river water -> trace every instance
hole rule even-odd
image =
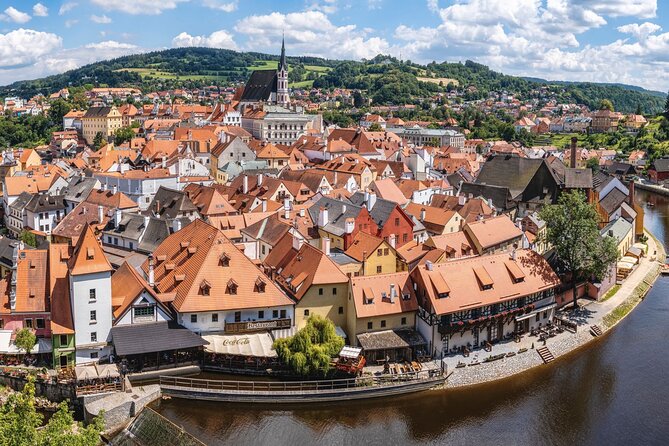
[[[154,405],[159,412],[205,443],[215,445],[350,445],[440,444],[577,445],[669,445],[669,280],[661,277],[642,303],[607,336],[548,365],[505,380],[463,389],[446,389],[387,399],[277,408],[171,399]],[[666,240],[669,223],[669,199],[637,191],[639,203],[654,202],[657,206],[645,209],[645,224],[662,242]]]

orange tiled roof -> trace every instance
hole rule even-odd
[[[54,335],[74,333],[74,326],[72,316],[69,288],[68,269],[68,261],[70,257],[71,246],[64,244],[59,244],[51,243],[49,246],[49,282],[51,301],[51,328]]]
[[[89,274],[112,271],[112,268],[103,251],[100,242],[95,236],[90,226],[86,224],[69,261],[68,266],[70,271],[70,275],[76,275]]]
[[[410,277],[408,272],[395,273],[370,276],[351,277],[351,289],[357,318],[375,317],[418,311],[418,304]],[[393,287],[396,294],[391,302],[391,286]]]

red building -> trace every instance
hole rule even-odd
[[[652,162],[648,169],[648,174],[651,181],[657,183],[663,182],[669,178],[669,158],[659,158]]]

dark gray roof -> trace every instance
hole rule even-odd
[[[613,188],[604,198],[600,200],[600,205],[603,210],[608,214],[606,215],[611,215],[615,210],[619,208],[622,204],[628,198],[626,194],[621,191],[617,188]]]
[[[659,172],[668,172],[669,170],[669,158],[658,158],[651,163],[651,168]]]
[[[508,155],[494,156],[484,163],[475,182],[478,184],[504,187],[508,189],[512,198],[516,198],[524,192],[537,172],[545,163],[545,159],[531,159]],[[546,164],[546,168],[554,175],[556,174]]]
[[[142,215],[133,213],[122,213],[119,225],[116,227],[113,220],[109,223],[108,229],[104,231],[105,234],[122,236],[127,239],[139,241],[144,231],[148,219],[150,222],[150,217],[146,217]]]
[[[611,222],[600,231],[601,236],[609,236],[614,238],[618,242],[622,241],[633,228],[633,225],[622,217],[621,217]]]
[[[427,343],[420,333],[414,330],[389,330],[358,334],[357,338],[361,346],[365,351],[369,351],[400,348],[407,348],[426,345]]]
[[[18,241],[2,236],[0,236],[0,263],[6,267],[11,267],[13,263],[13,256],[14,248],[18,243]],[[33,249],[31,246],[25,245],[25,249]]]
[[[277,70],[257,70],[252,72],[252,73],[244,88],[241,99],[241,102],[248,101],[267,101],[270,99],[271,93],[277,91]]]
[[[564,176],[564,184],[565,188],[574,189],[589,189],[593,187],[593,181],[592,170],[589,168],[585,169],[571,168],[566,168]]]
[[[49,195],[43,194],[41,195],[34,195],[28,203],[26,204],[25,209],[30,211],[34,213],[54,211],[66,208],[63,195]]]
[[[618,162],[613,162],[609,167],[608,165],[607,170],[610,174],[617,175],[632,175],[636,173],[635,167],[628,163]]]
[[[139,250],[145,252],[153,252],[162,242],[166,238],[170,235],[170,224],[168,221],[153,217],[150,217],[149,221],[139,245]]]
[[[33,197],[33,195],[27,192],[22,192],[14,201],[10,206],[10,208],[15,209],[22,211],[27,205],[31,200]]]
[[[602,191],[605,186],[615,178],[605,173],[600,171],[593,175],[593,187],[598,193]]]
[[[175,218],[186,212],[198,212],[197,208],[193,203],[185,192],[171,189],[160,186],[151,203],[149,209],[155,216],[165,218]]]
[[[207,345],[208,342],[193,332],[174,322],[161,321],[159,322],[139,324],[123,325],[112,327],[112,340],[117,355],[123,356],[157,352],[170,350],[185,349]]]
[[[387,200],[381,198],[377,198],[371,210],[368,209],[372,218],[379,227],[379,228],[383,227],[394,209],[398,206],[395,202]],[[350,201],[354,204],[360,206],[365,202],[364,192],[357,192],[350,197]]]
[[[83,117],[86,118],[92,118],[105,117],[110,113],[111,109],[111,107],[90,107],[86,112]]]
[[[476,197],[481,197],[487,200],[491,200],[495,208],[503,210],[511,209],[515,206],[512,201],[512,197],[508,188],[499,186],[488,185],[472,183],[462,183],[460,190],[461,195]]]
[[[318,223],[319,211],[322,206],[328,210],[328,223],[323,229],[328,232],[337,235],[343,235],[345,232],[345,222],[347,218],[357,218],[362,208],[353,204],[348,200],[339,200],[328,197],[323,197],[307,210],[313,222]],[[345,213],[343,207],[346,206]]]
[[[97,182],[97,179],[90,177],[73,176],[69,181],[69,185],[64,188],[62,192],[65,200],[78,203],[86,199]]]

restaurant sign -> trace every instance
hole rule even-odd
[[[252,332],[292,327],[291,326],[291,319],[285,318],[287,319],[277,319],[265,321],[232,322],[225,324],[225,333],[235,333]]]

